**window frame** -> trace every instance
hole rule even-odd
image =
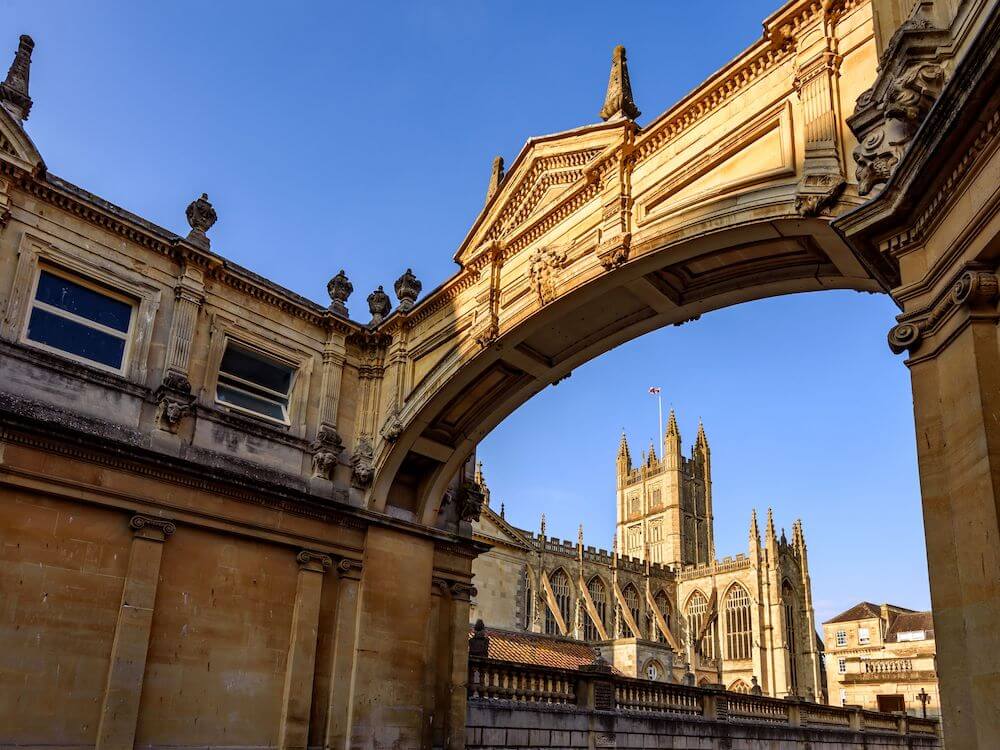
[[[136,323],[142,299],[110,288],[104,283],[83,274],[63,268],[56,264],[40,260],[34,267],[30,292],[27,297],[23,319],[20,329],[19,342],[23,344],[81,364],[118,375],[125,375],[130,369]],[[28,337],[28,331],[32,314],[36,307],[57,316],[120,339],[124,341],[121,364],[116,368],[102,362],[82,356]],[[131,310],[127,332],[123,332],[76,314],[37,300],[38,286],[43,272],[95,292],[103,296],[129,305]]]
[[[838,672],[839,675],[847,674],[847,659],[844,657],[840,657],[837,662]]]
[[[846,630],[837,630],[835,633],[835,643],[837,647],[847,647],[847,634]]]
[[[224,411],[231,411],[250,418],[262,420],[268,423],[287,427],[291,426],[292,401],[298,378],[300,367],[297,363],[253,344],[242,338],[225,333],[220,357],[216,366],[213,390],[213,404]],[[270,416],[220,399],[218,393],[220,384],[256,398],[262,398],[259,394],[247,391],[222,380],[246,383],[263,392],[277,394],[278,392],[223,371],[222,364],[230,344],[234,344],[238,348],[279,366],[288,367],[291,372],[288,389],[284,397],[286,402],[283,406],[284,420],[279,420]]]
[[[863,627],[858,627],[858,641],[859,645],[869,645],[871,641],[870,631],[869,628]]]

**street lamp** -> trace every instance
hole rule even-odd
[[[927,693],[923,687],[922,687],[920,692],[915,697],[921,702],[922,708],[922,714],[923,718],[927,718],[927,703],[930,702],[931,698],[930,694]]]

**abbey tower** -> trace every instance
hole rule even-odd
[[[681,437],[674,411],[671,409],[662,448],[662,458],[658,459],[652,443],[638,466],[633,465],[626,436],[622,434],[617,459],[617,511],[616,542],[620,551],[630,557],[679,568],[683,566],[707,564],[715,559],[712,504],[710,447],[701,422],[688,458],[682,454]]]

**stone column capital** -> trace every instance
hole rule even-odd
[[[133,531],[135,537],[147,539],[152,541],[163,542],[176,531],[176,524],[172,520],[138,514],[131,518],[129,524]]]
[[[356,580],[360,579],[363,565],[362,561],[344,557],[337,562],[337,573],[340,578],[351,579]]]
[[[328,555],[308,550],[301,550],[296,557],[300,570],[322,573],[331,568],[333,564],[332,558]]]

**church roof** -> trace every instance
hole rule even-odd
[[[486,628],[485,633],[489,640],[488,657],[492,659],[559,669],[575,670],[581,666],[593,663],[595,656],[593,648],[585,642],[533,633]],[[474,633],[470,627],[470,636]]]

